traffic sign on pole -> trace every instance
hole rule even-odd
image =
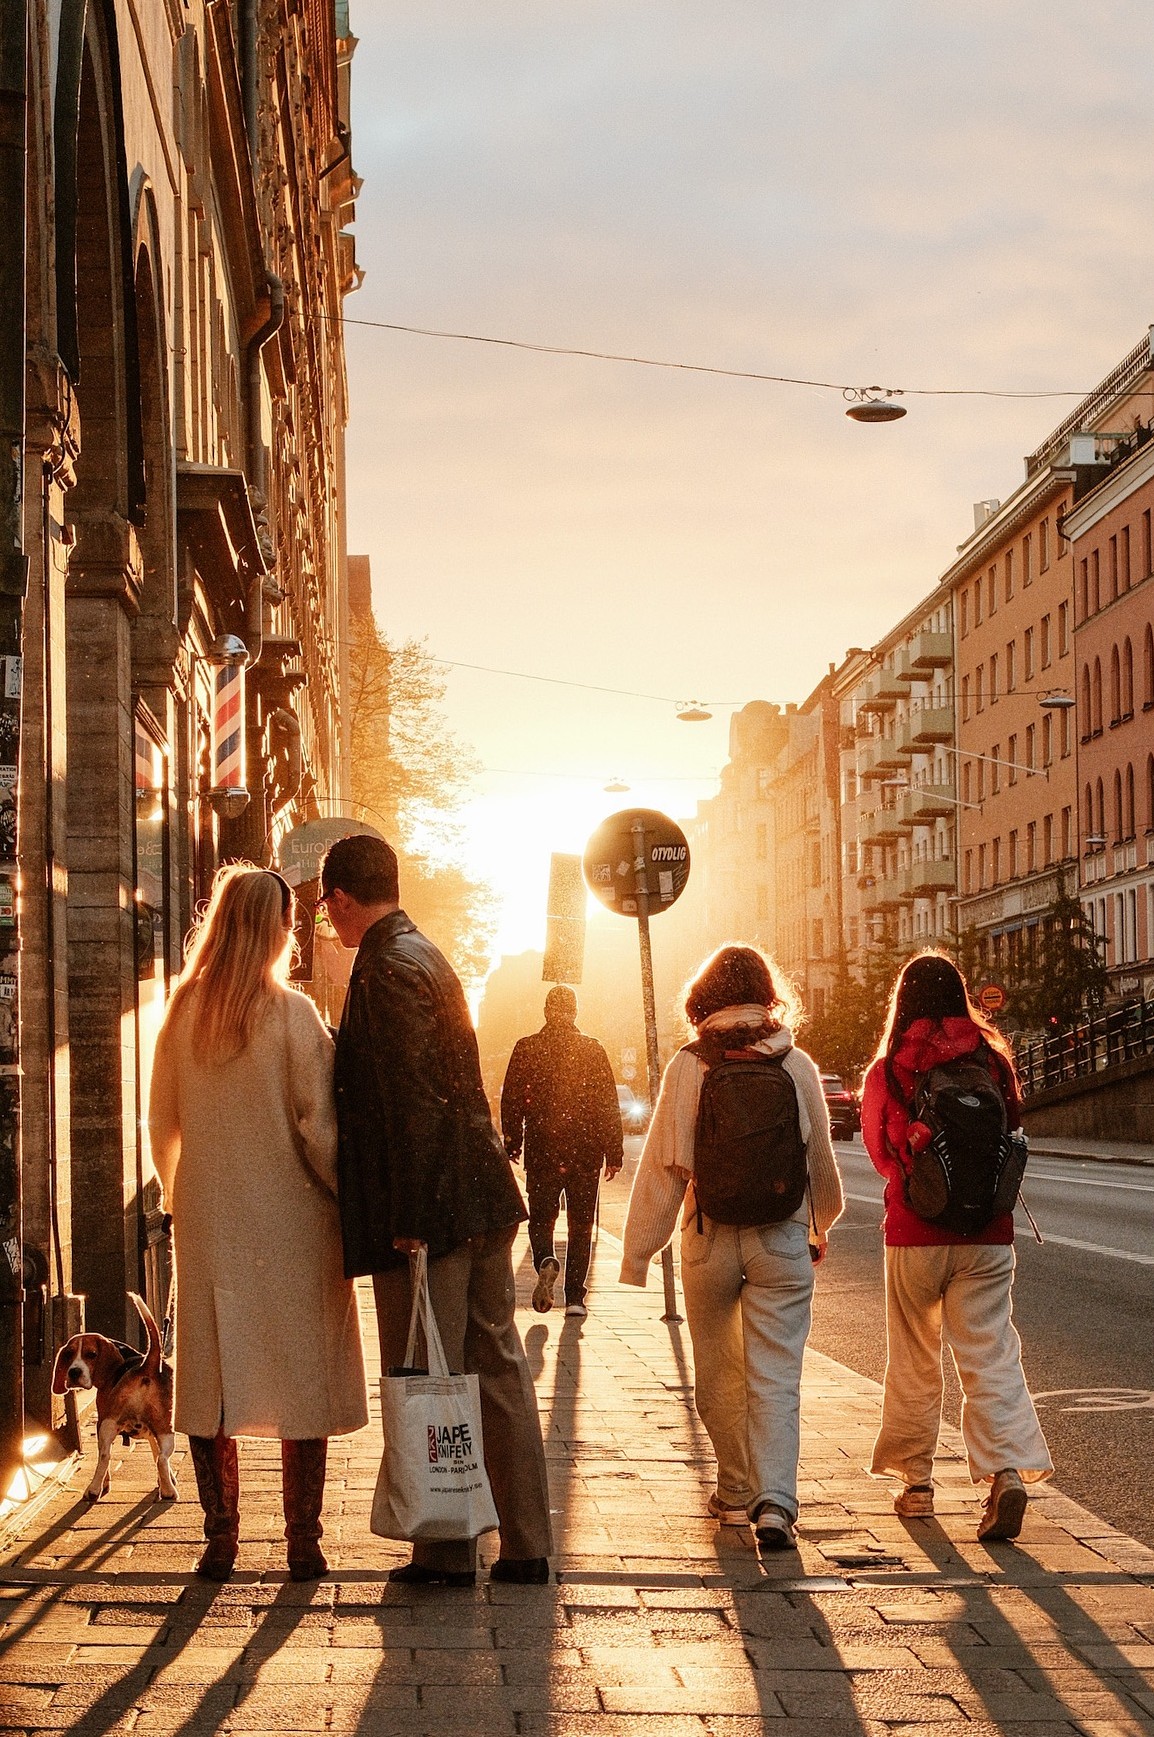
[[[648,1090],[650,1106],[655,1106],[660,1084],[660,1072],[649,917],[671,907],[684,889],[689,877],[690,857],[688,843],[679,825],[658,810],[634,809],[617,812],[602,823],[588,843],[582,864],[587,885],[608,909],[637,920],[646,1036]],[[680,1322],[677,1312],[671,1246],[667,1244],[662,1254],[666,1322]]]
[[[978,992],[977,999],[980,1006],[987,1013],[992,1015],[998,1013],[1006,1006],[1007,996],[1005,989],[1001,985],[992,982],[983,985]]]
[[[587,844],[583,862],[586,884],[608,909],[633,918],[640,916],[638,894],[644,891],[648,915],[658,914],[675,903],[689,879],[690,853],[685,834],[675,821],[657,810],[633,809],[617,812],[602,823]]]

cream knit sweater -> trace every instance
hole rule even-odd
[[[644,1287],[651,1262],[673,1235],[693,1171],[694,1134],[704,1063],[684,1048],[676,1053],[666,1069],[631,1193],[623,1237],[624,1248],[619,1282]],[[831,1141],[828,1112],[818,1070],[810,1055],[793,1047],[791,1034],[784,1028],[755,1047],[766,1054],[785,1054],[784,1068],[797,1092],[800,1129],[806,1145],[815,1229],[824,1235],[844,1209],[841,1182]],[[702,1031],[761,1024],[767,1015],[764,1007],[725,1009],[702,1024]],[[809,1219],[808,1199],[796,1216]]]

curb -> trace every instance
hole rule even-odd
[[[1031,1142],[1028,1152],[1031,1158],[1040,1157],[1144,1168],[1154,1168],[1154,1153],[1149,1158],[1128,1154],[1109,1154],[1049,1147]]]

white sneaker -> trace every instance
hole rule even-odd
[[[554,1289],[560,1273],[559,1263],[555,1258],[547,1257],[542,1262],[532,1296],[532,1306],[536,1312],[544,1313],[552,1310],[554,1298]]]
[[[582,1303],[575,1302],[567,1305],[565,1311],[566,1317],[579,1319],[583,1319],[587,1317],[588,1313],[587,1307]]]
[[[901,1517],[931,1517],[934,1513],[934,1489],[932,1484],[906,1485],[894,1499],[894,1512]]]
[[[764,1504],[757,1514],[754,1522],[756,1541],[760,1551],[773,1552],[797,1548],[796,1539],[791,1522],[783,1510],[773,1504]]]
[[[747,1509],[743,1506],[731,1506],[724,1503],[715,1492],[709,1499],[707,1505],[709,1514],[723,1526],[746,1527],[749,1523]]]

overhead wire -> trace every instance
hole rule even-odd
[[[555,781],[584,781],[601,783],[605,781],[605,773],[592,773],[552,771],[526,768],[511,768],[483,765],[479,769],[481,774],[493,774],[517,777],[543,778]],[[674,782],[700,783],[719,780],[721,774],[715,770],[704,770],[695,774],[666,774],[662,773],[628,774],[632,784],[664,784]]]
[[[346,325],[438,339],[499,347],[545,355],[598,360],[650,368],[688,372],[847,393],[863,391],[859,385],[816,378],[790,376],[762,371],[656,358],[576,346],[547,344],[492,335],[425,327],[396,322],[359,319],[340,315],[327,317]],[[889,389],[897,396],[979,397],[1018,400],[1087,397],[1086,389],[1013,389],[954,387],[906,387]],[[865,391],[880,391],[881,387],[867,387]]]
[[[636,698],[663,704],[679,705],[686,703],[687,696],[674,697],[587,683],[573,679],[561,678],[491,666],[487,666],[439,657],[429,652],[428,657],[430,662],[446,667],[562,686],[619,697]],[[693,695],[694,703],[717,706],[721,708],[741,705],[741,701],[701,700]]]
[[[678,705],[693,704],[734,710],[746,703],[740,700],[703,699],[697,695],[660,695],[634,690],[629,690],[540,674],[449,659],[424,650],[423,642],[418,642],[421,646],[421,654],[428,663],[443,667],[561,686],[618,697],[635,698],[659,704]],[[338,638],[333,642],[344,649],[351,649],[354,644],[353,640]]]

